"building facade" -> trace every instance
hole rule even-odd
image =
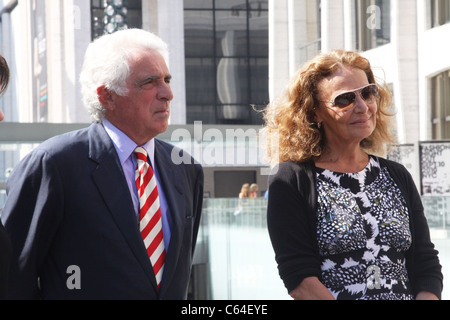
[[[0,128],[0,214],[5,198],[5,182],[9,173],[23,156],[45,139],[60,133],[88,126],[91,120],[82,102],[78,79],[87,45],[103,33],[131,27],[143,28],[159,35],[168,43],[170,50],[169,67],[173,77],[171,84],[174,93],[169,130],[159,137],[188,150],[205,168],[205,198],[204,209],[211,221],[200,230],[189,298],[200,299],[289,299],[278,277],[266,229],[265,212],[266,200],[262,198],[238,211],[241,203],[236,199],[242,184],[257,182],[261,197],[265,191],[269,171],[260,155],[261,108],[280,94],[297,69],[318,53],[336,49],[357,50],[370,60],[378,80],[387,84],[392,90],[399,143],[415,145],[420,141],[450,140],[450,5],[450,0],[122,0],[0,0],[0,54],[6,57],[11,69],[12,78],[8,89],[0,99],[0,105],[6,117]],[[435,217],[429,220],[439,245],[448,251],[448,223],[441,221],[450,206],[448,197],[436,204],[433,197],[424,197],[425,208],[437,207]],[[448,264],[448,257],[443,255],[443,262]]]
[[[378,79],[388,84],[392,89],[396,114],[397,132],[399,143],[415,143],[420,140],[450,139],[448,118],[450,87],[448,80],[450,68],[450,43],[445,40],[450,38],[450,1],[444,0],[427,1],[423,0],[410,1],[368,0],[290,0],[285,1],[269,1],[269,24],[270,28],[269,81],[271,97],[279,93],[289,77],[308,59],[320,51],[326,52],[335,49],[357,50],[370,60]]]
[[[169,132],[164,139],[174,140],[172,132],[185,127],[191,135],[188,147],[204,158],[204,149],[212,148],[227,154],[231,147],[234,153],[258,149],[258,132],[262,123],[261,109],[271,100],[281,93],[290,78],[301,65],[318,53],[338,49],[357,50],[370,60],[378,79],[388,84],[393,93],[397,135],[400,144],[413,143],[420,141],[450,139],[450,41],[450,0],[156,0],[2,0],[0,4],[0,51],[10,63],[13,77],[9,88],[0,101],[8,123],[8,139],[27,131],[27,124],[71,124],[88,125],[91,120],[82,103],[78,79],[86,47],[94,39],[103,33],[127,27],[137,27],[157,33],[169,44],[170,52],[169,68],[174,76],[171,83],[174,93]],[[251,179],[260,185],[261,194],[265,189],[267,177],[259,171],[264,162],[234,159],[230,161],[210,161],[204,163],[208,180],[207,191],[210,196],[231,196],[230,189],[238,193],[242,181]],[[238,137],[232,135],[233,141],[217,141],[191,127],[199,124],[224,140],[228,130],[243,130]],[[22,156],[22,153],[3,166],[9,168]],[[194,148],[194,141],[204,143],[200,152]],[[244,139],[244,147],[237,146],[239,137]],[[233,180],[222,178],[232,175],[237,178]],[[176,136],[174,143],[182,144]]]

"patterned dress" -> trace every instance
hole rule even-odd
[[[355,173],[339,173],[317,168],[318,197],[317,236],[321,259],[322,282],[337,299],[359,299],[384,300],[413,299],[405,263],[405,254],[411,244],[411,236],[408,210],[403,196],[385,167],[381,168],[377,158],[372,156],[368,164],[362,171]]]

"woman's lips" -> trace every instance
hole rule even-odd
[[[370,121],[372,117],[368,117],[370,118],[364,118],[358,119],[354,121],[351,122],[352,125],[362,125],[366,124]]]

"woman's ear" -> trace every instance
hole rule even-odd
[[[320,114],[317,109],[314,112],[314,118],[313,118],[315,123],[320,124],[321,124],[321,123],[323,120]]]
[[[113,92],[107,88],[105,87],[107,86],[103,85],[97,88],[97,95],[100,103],[108,110],[110,110],[114,109],[114,103],[113,96]]]

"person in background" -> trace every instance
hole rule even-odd
[[[244,183],[241,188],[241,190],[238,197],[240,198],[238,199],[244,198],[248,198],[249,196],[249,185],[248,183]]]
[[[10,265],[11,253],[12,248],[10,240],[3,225],[0,220],[0,299],[5,299],[7,296],[7,282]],[[0,96],[3,94],[7,87],[9,82],[10,73],[8,65],[4,57],[0,55]],[[1,109],[0,112],[0,121],[4,120],[4,115]]]
[[[253,183],[250,185],[249,192],[250,190],[249,194],[249,198],[258,198],[258,191],[259,189],[257,184],[255,183]]]
[[[4,57],[0,55],[0,97],[6,89],[9,83],[10,71],[7,63]],[[4,117],[3,111],[1,109],[0,111],[0,121],[3,121]]]
[[[13,171],[7,183],[7,200],[1,218],[11,238],[13,249],[9,286],[9,298],[17,299],[186,299],[202,207],[203,191],[203,168],[189,156],[187,163],[175,164],[170,156],[185,152],[155,137],[167,129],[170,113],[170,103],[173,97],[170,85],[171,76],[167,67],[168,53],[166,44],[154,34],[138,29],[126,29],[100,37],[88,46],[80,78],[84,101],[94,121],[88,128],[54,137],[44,142],[25,157]]]
[[[279,136],[279,146],[269,151],[275,161],[276,169],[269,178],[268,227],[280,275],[290,295],[295,299],[437,299],[441,297],[443,277],[437,251],[432,243],[420,196],[411,175],[402,165],[385,159],[386,147],[394,141],[391,130],[390,93],[386,87],[376,82],[369,61],[356,52],[337,50],[316,56],[292,78],[284,96],[270,104],[265,111],[266,133]]]

